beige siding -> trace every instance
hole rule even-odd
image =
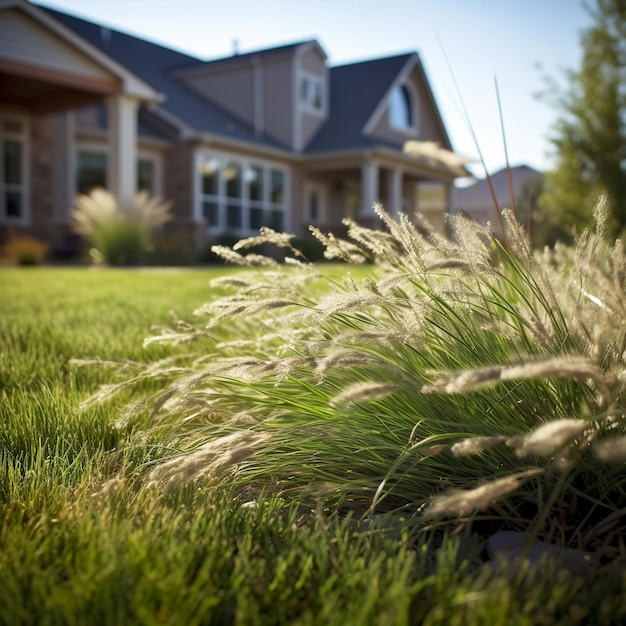
[[[300,148],[304,148],[309,143],[326,120],[328,116],[327,112],[328,94],[328,76],[324,58],[316,46],[309,50],[300,57],[299,67],[301,72],[306,73],[303,75],[310,75],[318,77],[322,80],[323,86],[325,105],[324,103],[323,115],[312,113],[304,110],[299,113],[300,135]],[[298,96],[299,98],[299,85],[296,86]]]
[[[291,176],[291,192],[290,205],[291,209],[290,226],[290,231],[299,236],[303,236],[307,234],[307,224],[304,223],[304,209],[303,204],[305,175],[300,167],[295,166],[290,168]]]
[[[263,126],[267,135],[289,146],[293,146],[293,72],[291,59],[263,65],[263,109],[264,119]]]
[[[253,125],[254,119],[254,92],[253,69],[250,65],[244,68],[184,79],[186,84],[248,123]]]
[[[321,76],[325,75],[325,61],[318,48],[317,47],[313,47],[301,56],[301,68],[309,73]]]
[[[21,11],[15,9],[11,10],[0,11],[0,59],[43,67],[58,71],[80,75],[92,79],[112,79],[109,73],[57,36],[26,15]]]

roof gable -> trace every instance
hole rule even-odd
[[[68,76],[75,74],[89,80],[105,80],[110,77],[118,81],[124,92],[140,99],[156,102],[162,99],[161,95],[139,77],[86,41],[57,20],[51,18],[46,10],[22,0],[0,0],[0,9],[5,15],[4,25],[20,42],[8,40],[8,44],[13,60],[24,63],[26,68],[35,65],[42,68],[48,67],[54,71],[60,71]],[[9,34],[5,33],[2,40],[6,42]]]

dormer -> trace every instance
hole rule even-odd
[[[299,47],[294,57],[296,98],[293,146],[296,151],[301,151],[316,133],[329,116],[329,72],[326,62],[327,56],[317,42],[312,41]]]
[[[172,72],[173,77],[249,125],[253,128],[257,136],[267,136],[299,152],[328,117],[329,106],[327,57],[317,42],[312,40],[244,54],[236,54],[230,57],[202,63]]]

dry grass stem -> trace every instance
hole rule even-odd
[[[425,517],[434,518],[449,516],[458,516],[465,517],[476,511],[483,510],[499,499],[517,490],[524,481],[540,475],[545,471],[539,468],[535,468],[513,474],[492,481],[474,489],[467,490],[455,489],[433,498],[425,513]]]
[[[220,478],[233,469],[237,465],[257,452],[262,444],[268,441],[269,436],[248,430],[239,430],[230,434],[207,442],[189,454],[183,454],[157,465],[147,476],[148,483],[157,483],[166,491],[174,490],[186,484]]]

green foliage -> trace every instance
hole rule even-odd
[[[74,222],[74,229],[88,240],[92,247],[90,253],[93,260],[115,266],[140,265],[146,258],[146,254],[152,243],[155,232],[170,219],[170,212],[171,203],[163,202],[160,197],[149,198],[146,191],[138,193],[133,204],[126,206],[120,205],[112,195],[103,189],[95,189],[88,195],[79,196],[76,202],[76,207],[69,213]]]
[[[546,246],[554,246],[558,241],[569,244],[573,243],[573,234],[571,228],[556,222],[551,212],[544,211],[541,202],[545,197],[545,177],[533,177],[523,181],[518,190],[515,202],[517,219],[529,234],[533,248],[539,250]]]
[[[554,126],[552,140],[557,159],[557,166],[553,172],[548,173],[545,193],[541,199],[541,206],[553,223],[568,228],[575,227],[580,234],[590,220],[593,208],[599,196],[605,193],[611,200],[611,233],[618,236],[626,226],[626,92],[623,85],[626,68],[626,6],[622,0],[596,0],[594,8],[589,10],[594,22],[582,35],[583,58],[581,69],[567,72],[568,89],[562,93],[553,85],[551,92],[557,94],[555,105],[563,113]]]

